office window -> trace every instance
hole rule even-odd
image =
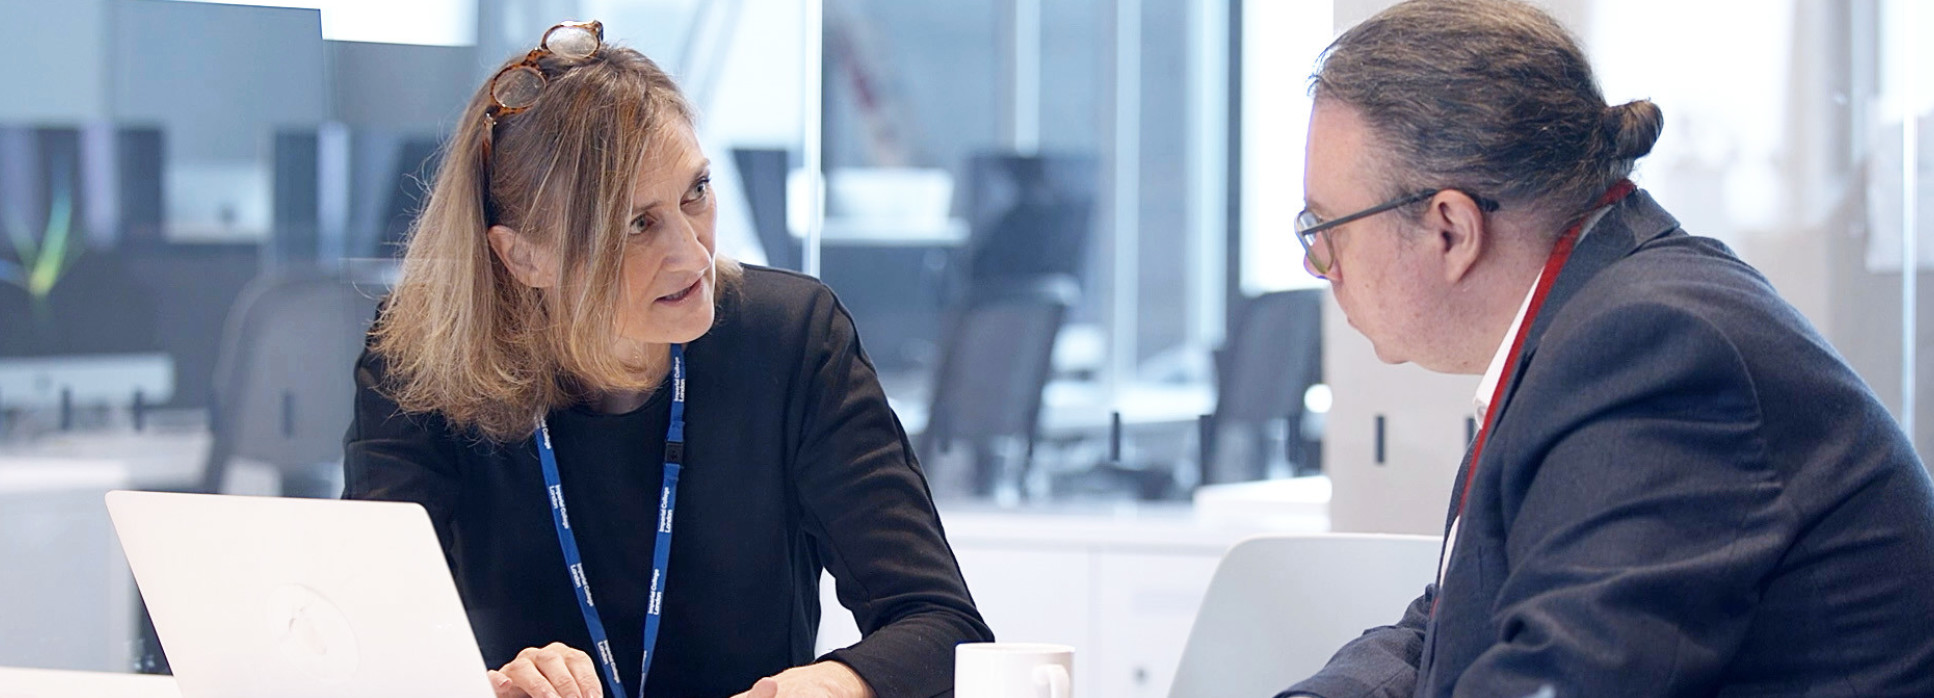
[[[1293,220],[1302,208],[1304,148],[1311,102],[1308,77],[1314,70],[1319,53],[1334,39],[1332,3],[1313,0],[1254,0],[1242,3],[1241,84],[1241,288],[1247,294],[1316,286],[1321,283],[1307,274],[1300,263],[1302,250],[1293,233]]]
[[[320,9],[323,38],[330,40],[450,46],[467,46],[476,43],[478,3],[473,0],[195,0],[219,4],[238,4]]]

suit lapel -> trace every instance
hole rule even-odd
[[[1579,242],[1547,294],[1544,305],[1534,317],[1512,374],[1502,378],[1509,381],[1497,407],[1499,424],[1506,416],[1505,411],[1537,349],[1544,332],[1570,299],[1603,269],[1631,254],[1644,244],[1679,229],[1678,222],[1643,191],[1636,191],[1618,204]],[[1439,632],[1438,618],[1434,612],[1426,622],[1417,688],[1418,695],[1424,695],[1437,683],[1435,663]],[[1447,540],[1439,556],[1452,555],[1449,530],[1469,492],[1460,486],[1455,489],[1445,525]],[[1454,482],[1462,484],[1475,464],[1471,459],[1474,442],[1468,446]],[[1443,602],[1443,589],[1438,588],[1437,602]],[[1466,527],[1459,536],[1469,535]]]
[[[1462,506],[1464,491],[1461,485],[1465,481],[1472,466],[1471,459],[1476,443],[1474,439],[1467,441],[1467,446],[1454,480],[1453,496],[1448,509],[1444,526],[1447,537],[1450,529]],[[1442,554],[1448,554],[1447,547]]]
[[[1642,245],[1679,229],[1679,222],[1640,189],[1612,208],[1579,242],[1547,294],[1544,304],[1532,321],[1512,374],[1503,378],[1509,382],[1499,405],[1497,422],[1501,424],[1521,378],[1531,363],[1544,333],[1572,297],[1603,269],[1635,252]]]

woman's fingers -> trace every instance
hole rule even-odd
[[[520,656],[500,669],[501,673],[511,681],[505,689],[500,689],[500,696],[504,690],[517,690],[533,698],[562,698],[536,665],[533,659],[520,654]]]
[[[767,677],[761,679],[745,692],[732,698],[777,698],[780,684],[774,677]]]
[[[561,643],[554,642],[542,648],[526,648],[502,668],[488,674],[498,698],[602,698],[603,694],[596,665],[585,652]]]
[[[556,645],[534,652],[531,660],[555,691],[559,698],[586,698],[581,693],[576,677],[572,675],[569,666],[562,653],[553,650]]]
[[[567,668],[575,679],[584,698],[602,698],[602,686],[599,680],[598,669],[587,653],[564,645],[553,643],[555,647],[562,648]]]
[[[496,698],[530,698],[529,694],[516,686],[512,680],[502,672],[497,670],[487,670],[487,677],[495,693]]]

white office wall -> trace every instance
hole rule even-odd
[[[1350,326],[1332,298],[1323,307],[1324,374],[1332,388],[1333,405],[1325,420],[1323,466],[1332,483],[1330,514],[1332,531],[1441,535],[1452,485],[1465,445],[1465,419],[1472,414],[1477,377],[1434,373],[1412,364],[1388,366],[1376,358],[1370,341]],[[1382,441],[1380,461],[1378,439]]]
[[[256,138],[275,126],[316,125],[327,112],[324,49],[319,14],[313,10],[146,0],[117,0],[114,5],[108,69],[111,116],[120,122],[156,124],[164,128],[171,156],[181,152],[214,159],[242,159],[258,156],[264,143]]]
[[[105,118],[108,109],[105,84],[107,0],[66,0],[58,3],[39,0],[0,0],[0,45],[6,46],[10,55],[27,57],[0,73],[0,122],[69,122]]]
[[[266,238],[271,225],[271,176],[269,138],[276,128],[313,127],[324,121],[329,110],[324,47],[317,10],[145,0],[116,0],[112,3],[108,50],[108,116],[120,123],[160,126],[164,133],[164,191],[169,238],[180,240],[254,240]]]

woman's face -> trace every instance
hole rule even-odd
[[[690,342],[707,332],[713,323],[716,285],[714,222],[716,213],[708,163],[690,126],[676,119],[652,136],[631,193],[631,208],[621,273],[617,327],[622,355],[642,357],[645,345]]]

